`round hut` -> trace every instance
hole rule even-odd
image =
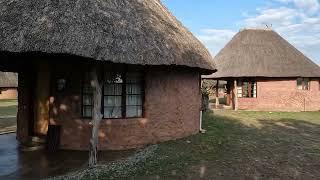
[[[227,87],[228,91],[227,104],[231,106],[235,109],[271,111],[320,111],[320,67],[284,39],[277,33],[270,29],[244,29],[234,36],[230,42],[218,53],[214,59],[218,72],[208,76],[203,76],[204,79],[227,80],[228,82]]]
[[[19,72],[19,104],[17,137],[20,142],[27,142],[30,137],[47,136],[49,126],[61,127],[58,134],[53,137],[60,139],[59,145],[60,149],[87,150],[89,146],[89,140],[91,136],[93,103],[92,79],[90,74],[94,69],[102,86],[101,111],[103,118],[99,130],[99,150],[118,150],[138,147],[149,144],[180,138],[198,133],[201,101],[200,88],[201,74],[209,74],[216,71],[210,54],[207,50],[164,6],[159,0],[110,0],[106,1],[90,0],[48,0],[16,1],[0,0],[0,55],[1,59],[0,70]]]

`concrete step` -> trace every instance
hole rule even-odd
[[[19,147],[21,151],[35,151],[44,149],[46,145],[46,140],[45,136],[30,136],[28,139],[28,141],[22,144],[20,144],[20,147]]]
[[[46,142],[46,137],[44,136],[31,136],[30,138],[29,136],[29,141],[36,143],[40,143],[45,144]]]

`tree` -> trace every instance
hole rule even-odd
[[[92,127],[92,133],[90,141],[89,152],[89,167],[93,167],[97,164],[97,160],[99,133],[99,127],[103,116],[101,113],[101,108],[102,90],[102,86],[98,78],[97,72],[97,68],[93,68],[91,72],[91,76],[92,82],[91,80],[91,85],[93,88],[93,98]]]
[[[212,80],[202,80],[201,85],[202,102],[202,109],[203,111],[207,111],[209,108],[209,95],[210,95],[213,88],[214,88],[214,84]]]

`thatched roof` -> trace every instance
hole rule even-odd
[[[0,88],[17,88],[18,86],[18,75],[17,73],[5,72],[0,72]]]
[[[218,72],[212,75],[202,77],[204,78],[217,78],[240,77],[320,77],[320,67],[300,52],[273,30],[253,29],[247,29],[241,31],[233,37],[233,39],[218,53],[214,59]]]
[[[173,65],[193,67],[211,71],[215,70],[210,53],[163,5],[160,0],[0,0],[0,51],[19,52],[34,52],[57,53],[68,54],[91,58],[97,60],[103,60],[118,63],[149,65]]]

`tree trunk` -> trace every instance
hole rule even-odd
[[[92,72],[91,73],[91,79],[92,77],[91,85],[93,88],[93,103],[92,122],[92,135],[90,140],[89,155],[89,167],[93,167],[97,164],[98,138],[99,126],[102,118],[101,109],[102,89],[101,84],[99,81],[97,74],[97,68],[93,68]]]

